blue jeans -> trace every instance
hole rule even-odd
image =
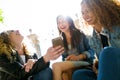
[[[95,73],[93,71],[84,69],[80,69],[74,72],[72,78],[72,80],[97,80],[95,79],[100,80],[120,80],[120,48],[117,48],[107,47],[102,51],[101,52],[99,58],[99,66],[98,73],[98,77],[96,77]]]
[[[86,69],[80,69],[75,71],[74,71],[72,76],[72,80],[97,80],[97,76],[96,75],[92,70]]]
[[[41,71],[37,74],[36,73],[33,77],[33,80],[53,80],[53,79],[52,75],[53,77],[51,68],[47,68]]]
[[[96,80],[120,80],[120,48],[106,47],[108,48],[106,48],[100,53],[99,60],[99,67],[98,71],[99,75],[98,73],[98,79]]]

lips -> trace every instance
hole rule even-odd
[[[60,29],[66,29],[64,28],[66,27],[62,28]]]
[[[63,29],[67,28],[64,26],[59,27],[62,29]]]
[[[85,19],[87,22],[89,22],[93,19],[90,18]]]
[[[21,34],[17,34],[15,35],[19,35]]]

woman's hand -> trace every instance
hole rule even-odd
[[[77,61],[86,59],[86,55],[84,54],[77,55],[73,54],[69,55],[66,59],[66,60],[73,61]]]
[[[93,65],[93,70],[96,74],[97,76],[98,72],[98,65],[99,61],[96,59],[95,58]]]
[[[25,63],[24,68],[25,66],[25,71],[28,72],[32,69],[33,66],[36,61],[35,59],[28,59],[27,63]]]
[[[47,51],[47,52],[43,57],[45,61],[45,62],[49,62],[50,60],[54,60],[58,58],[64,51],[64,47],[58,46],[56,47],[50,47]]]
[[[66,59],[68,61],[78,61],[79,60],[79,56],[77,56],[73,54],[69,55]]]

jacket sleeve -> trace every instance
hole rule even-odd
[[[16,62],[10,63],[5,56],[0,56],[0,67],[4,68],[7,72],[11,73],[19,78],[17,79],[20,80],[18,79],[23,80],[24,80],[28,78],[30,76],[38,72],[39,72],[44,69],[48,67],[49,67],[50,62],[46,63],[45,62],[42,56],[39,60],[38,58],[38,60],[33,66],[31,70],[29,71],[31,72],[25,72],[25,70],[19,62]],[[9,79],[8,80],[12,80],[13,79]],[[7,77],[6,76],[6,80],[7,80]],[[1,73],[0,75],[2,75]]]
[[[50,62],[46,63],[43,58],[42,56],[39,60],[38,58],[38,61],[34,64],[32,68],[29,72],[25,72],[25,71],[24,67],[19,73],[19,76],[23,77],[20,79],[25,79],[30,76],[37,73],[46,68],[49,67]]]
[[[94,57],[95,59],[94,54],[95,54],[93,49],[91,49],[90,44],[89,46],[88,40],[84,34],[83,37],[83,42],[86,50],[83,52],[82,53],[86,55],[89,62],[92,63],[93,63]]]
[[[62,61],[65,61],[65,59],[68,55],[66,51],[62,54]]]
[[[0,74],[0,80],[19,80],[17,73],[16,75],[15,72],[16,72],[22,68],[22,65],[17,62],[10,63],[6,56],[4,55],[0,55],[0,69],[1,67]]]

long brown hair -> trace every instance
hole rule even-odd
[[[79,29],[76,28],[73,20],[70,16],[66,16],[60,15],[58,16],[57,16],[56,20],[58,24],[58,18],[61,17],[65,18],[65,19],[70,25],[69,29],[70,29],[71,40],[71,44],[72,48],[74,48],[79,45],[79,43],[82,38],[81,39],[82,35],[81,37],[82,33]],[[67,50],[68,50],[68,46],[65,34],[59,30],[59,27],[58,29],[60,34],[63,38],[64,45],[66,49]]]

